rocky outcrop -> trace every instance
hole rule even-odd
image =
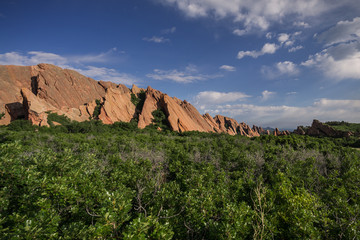
[[[138,94],[141,93],[143,90],[145,93],[145,89],[137,87],[134,83],[132,86],[131,92],[136,95],[140,95]]]
[[[302,127],[300,126],[299,125],[295,131],[294,129],[294,133],[300,135],[305,135],[306,133]]]
[[[212,132],[212,128],[207,123],[197,111],[191,113],[187,107],[187,103],[182,102],[178,99],[169,97],[168,95],[164,94],[161,100],[161,105],[166,115],[171,129],[178,132],[193,131],[207,132],[210,131]],[[206,124],[206,128],[197,122],[199,118],[203,119],[203,123]]]
[[[313,120],[311,127],[307,129],[306,134],[306,135],[315,136],[335,137],[348,137],[352,135],[352,133],[351,132],[336,130],[330,126],[326,125],[315,119],[316,120]]]
[[[146,95],[143,107],[141,112],[139,115],[138,127],[142,129],[151,124],[152,124],[154,118],[153,117],[152,112],[156,110],[160,107],[160,101],[162,97],[163,94],[159,91],[153,89],[149,86],[146,90]],[[137,95],[141,90],[134,85],[133,84],[132,92]]]
[[[41,126],[48,126],[47,117],[50,112],[65,116],[74,121],[84,121],[94,118],[101,120],[104,124],[111,124],[118,121],[129,122],[133,120],[138,120],[138,128],[144,128],[152,124],[154,120],[153,112],[160,109],[164,114],[171,130],[181,132],[192,131],[226,133],[233,135],[239,134],[250,137],[259,136],[264,131],[257,127],[250,128],[246,123],[239,123],[234,119],[219,115],[213,117],[208,114],[201,115],[195,107],[185,100],[183,101],[175,97],[171,97],[150,87],[144,89],[133,85],[131,90],[124,85],[103,81],[98,81],[84,76],[72,70],[65,69],[49,64],[41,64],[34,66],[23,67],[17,66],[0,66],[0,113],[4,112],[5,116],[0,120],[0,124],[7,124],[16,119],[22,118],[30,120],[34,124]],[[139,104],[133,103],[134,94],[139,99]]]
[[[122,87],[119,88],[108,88],[105,95],[104,99],[104,103],[101,108],[99,118],[103,123],[107,124],[111,124],[115,122],[121,121],[126,122],[130,122],[133,118],[135,114],[135,107],[133,103],[132,105],[130,91],[127,91]]]

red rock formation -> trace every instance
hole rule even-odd
[[[106,91],[104,103],[102,107],[100,112],[99,119],[103,121],[103,123],[107,124],[111,124],[118,121],[129,122],[133,119],[135,112],[135,105],[131,102],[131,98],[130,91],[126,91],[123,87],[119,88],[108,88]]]
[[[146,92],[145,91],[145,89],[137,87],[134,83],[132,86],[131,92],[136,95],[137,95],[142,91]]]
[[[153,117],[152,112],[158,109],[163,94],[159,91],[153,89],[149,86],[146,91],[146,95],[144,103],[141,114],[139,116],[138,127],[142,129],[151,124],[152,124]],[[137,90],[139,89],[134,85],[133,86],[133,93],[136,94],[140,93],[141,90]]]
[[[25,118],[37,125],[47,126],[47,113],[52,112],[64,115],[74,121],[85,121],[92,118],[94,111],[97,106],[95,99],[100,100],[100,113],[98,118],[106,124],[111,124],[118,121],[129,122],[133,119],[138,117],[138,127],[143,128],[153,123],[152,111],[159,109],[164,111],[171,129],[181,132],[190,131],[227,133],[233,135],[239,134],[250,137],[259,136],[263,130],[257,127],[252,129],[245,123],[239,123],[234,119],[218,115],[213,119],[208,113],[202,116],[193,105],[187,102],[160,92],[149,87],[145,90],[134,85],[130,91],[125,85],[102,81],[96,81],[71,70],[64,69],[50,64],[40,64],[36,66],[23,67],[15,66],[0,66],[0,113],[5,112],[5,118],[1,119],[0,124],[7,124],[12,120],[19,118]],[[139,95],[141,91],[145,91],[145,100],[141,111],[136,109],[135,105],[131,102],[131,94]]]
[[[201,131],[199,132],[213,131],[210,125],[207,124],[207,123],[198,112],[193,110],[189,111],[189,106],[186,105],[189,103],[182,102],[178,99],[169,97],[168,95],[164,94],[161,100],[161,106],[165,112],[169,123],[172,130],[180,132],[191,131]],[[203,123],[208,125],[206,129],[203,128],[203,126],[198,124],[199,120],[200,122],[202,118]]]
[[[330,126],[324,124],[317,120],[313,120],[312,126],[306,131],[306,135],[315,136],[337,137],[348,137],[352,135],[352,133],[351,132],[343,131],[336,130]]]
[[[0,66],[0,112],[5,112],[5,118],[0,120],[0,124],[8,124],[10,121],[18,118],[25,114],[23,103],[23,97],[21,94],[21,88],[27,89],[40,99],[59,110],[64,107],[71,109],[80,107],[93,100],[102,98],[105,94],[104,88],[99,85],[97,81],[82,75],[72,70],[63,69],[53,65],[47,64],[40,64],[36,66]],[[68,114],[73,115],[72,110]]]

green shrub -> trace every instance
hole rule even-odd
[[[100,100],[96,99],[95,102],[96,102],[96,106],[93,113],[93,117],[94,119],[98,119],[99,115],[100,115],[101,111],[102,104],[101,104]]]
[[[0,114],[0,121],[5,115],[5,113],[3,112],[1,113]]]
[[[66,125],[72,122],[71,121],[68,117],[67,117],[64,115],[59,115],[56,113],[48,113],[47,120],[48,124],[52,127],[54,127],[55,126],[53,122],[56,122],[62,125]]]

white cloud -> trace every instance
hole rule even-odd
[[[243,29],[236,29],[233,31],[233,35],[234,34],[238,36],[242,36],[247,34],[249,32],[247,30]]]
[[[350,122],[359,122],[360,116],[360,100],[343,100],[323,99],[319,99],[309,106],[300,107],[281,105],[283,106],[262,106],[250,104],[237,104],[213,105],[203,106],[202,111],[203,113],[208,112],[212,115],[220,114],[235,118],[240,122],[244,121],[249,124],[254,124],[259,126],[268,127],[266,126],[293,129],[300,125],[311,125],[312,119],[317,119],[321,121],[340,121],[342,120]]]
[[[288,52],[293,52],[297,51],[304,48],[302,47],[304,46],[298,45],[300,46],[293,47],[288,50]]]
[[[276,92],[273,92],[266,90],[262,92],[262,98],[261,96],[262,101],[266,101],[270,99],[271,98],[276,95]]]
[[[278,40],[281,44],[282,44],[288,41],[290,37],[290,35],[285,33],[281,33],[280,35],[279,33]]]
[[[271,79],[272,79],[283,76],[294,76],[300,73],[299,69],[297,65],[290,61],[285,61],[283,62],[279,62],[270,67],[268,66],[263,66],[261,70],[263,75],[268,78]]]
[[[233,66],[226,65],[222,65],[221,67],[220,65],[220,69],[228,71],[236,71],[236,68]]]
[[[266,38],[268,39],[272,39],[274,37],[274,33],[269,32],[267,33],[266,34]]]
[[[151,37],[152,38],[144,37],[143,40],[145,41],[157,43],[163,43],[168,42],[171,40],[167,38],[166,38],[159,36],[161,37],[155,36]]]
[[[25,55],[21,53],[17,52],[12,52],[1,54],[0,55],[0,64],[3,65],[35,65],[39,63],[48,63],[60,66],[65,66],[69,62],[66,58],[59,55],[53,53],[49,53],[38,51],[30,51]]]
[[[221,104],[231,102],[239,101],[243,101],[250,97],[250,96],[244,93],[240,92],[224,92],[208,91],[204,91],[199,93],[198,94],[195,98],[195,101],[197,105],[204,105]]]
[[[323,42],[328,46],[335,44],[341,43],[345,43],[351,41],[360,39],[360,17],[356,17],[358,18],[355,18],[351,21],[342,21],[338,22],[335,26],[324,32],[318,35],[317,37],[319,41]]]
[[[192,65],[190,65],[185,68],[185,71],[180,71],[176,69],[168,70],[166,70],[154,69],[154,73],[150,73],[146,75],[148,77],[157,80],[168,80],[180,83],[190,83],[198,81],[202,81],[214,78],[220,77],[220,75],[207,75],[198,73],[196,66]]]
[[[109,81],[113,82],[117,84],[122,84],[131,85],[140,81],[135,77],[130,74],[122,73],[118,72],[117,70],[103,67],[101,67],[88,66],[83,69],[73,69],[84,75],[95,79]]]
[[[273,43],[266,43],[262,48],[260,51],[252,50],[254,51],[239,51],[237,57],[238,59],[242,59],[243,57],[248,56],[255,58],[256,58],[263,55],[268,54],[274,54],[278,48],[278,45],[277,45]]]
[[[295,21],[293,25],[297,27],[309,28],[311,26],[309,24],[303,21]]]
[[[338,80],[339,81],[347,79],[353,79],[360,80],[360,42],[356,41],[348,43],[344,43],[327,48],[320,52],[310,56],[308,60],[302,63],[303,66],[310,67],[315,67],[321,71],[330,79]]]
[[[97,80],[101,80],[110,81],[117,83],[121,83],[129,85],[139,81],[138,79],[131,75],[125,73],[121,73],[114,69],[107,68],[103,67],[97,67],[89,65],[83,65],[89,63],[96,63],[107,62],[115,58],[111,55],[116,51],[116,47],[104,53],[89,55],[91,54],[72,56],[62,56],[57,54],[39,51],[30,51],[25,54],[17,52],[12,52],[0,54],[0,65],[21,65],[23,66],[36,65],[40,63],[44,63],[53,64],[63,68],[72,69],[79,72],[84,75],[91,77]]]
[[[231,18],[235,21],[241,22],[246,29],[255,29],[266,30],[273,23],[284,23],[285,21],[294,22],[301,26],[307,26],[303,19],[310,17],[316,17],[323,13],[340,5],[350,4],[355,5],[355,3],[347,1],[340,3],[336,1],[318,0],[257,0],[253,1],[237,0],[157,0],[163,3],[177,8],[187,16],[192,18],[203,17],[213,17],[217,19],[226,18]]]

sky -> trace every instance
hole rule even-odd
[[[35,65],[39,63],[48,63],[75,70],[94,79],[121,83],[131,87],[133,83],[142,88],[150,86],[170,95],[191,102],[202,114],[207,112],[213,116],[219,114],[234,118],[238,121],[265,127],[277,127],[283,129],[292,129],[299,125],[310,125],[312,120],[360,122],[360,0],[141,0],[0,0],[0,65]]]

